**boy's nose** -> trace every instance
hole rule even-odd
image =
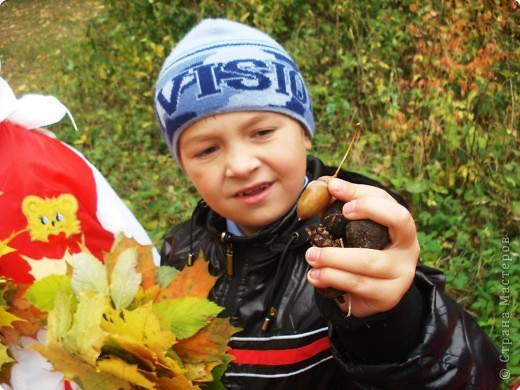
[[[255,156],[250,153],[244,148],[239,147],[232,151],[228,154],[226,172],[227,177],[246,177],[257,168],[259,167],[260,163],[259,159]]]

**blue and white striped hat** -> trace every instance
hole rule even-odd
[[[193,28],[177,45],[167,58],[162,68],[156,85],[155,98],[155,111],[167,144],[174,159],[179,160],[177,144],[181,132],[191,124],[201,119],[215,114],[240,111],[270,111],[285,114],[299,121],[312,138],[315,128],[311,101],[303,79],[295,63],[281,45],[266,34],[256,29],[237,22],[223,19],[206,19]]]

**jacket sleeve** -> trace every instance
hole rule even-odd
[[[499,371],[504,365],[500,360],[497,348],[473,318],[468,314],[453,300],[442,292],[441,275],[439,271],[419,265],[414,285],[397,307],[386,313],[366,319],[346,318],[333,301],[316,296],[318,307],[330,321],[329,333],[333,353],[348,378],[359,388],[387,388],[434,389],[462,388],[469,389],[498,389],[500,385]]]

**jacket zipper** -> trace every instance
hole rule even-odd
[[[226,271],[227,275],[231,277],[233,274],[233,249],[232,244],[230,241],[230,236],[225,232],[224,231],[221,235],[221,242],[225,244],[226,250]]]

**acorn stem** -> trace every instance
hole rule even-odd
[[[355,131],[351,141],[342,160],[339,165],[336,171],[333,176],[334,177],[336,178],[339,173],[339,172],[349,153],[359,132],[361,126],[359,122],[355,125]]]

